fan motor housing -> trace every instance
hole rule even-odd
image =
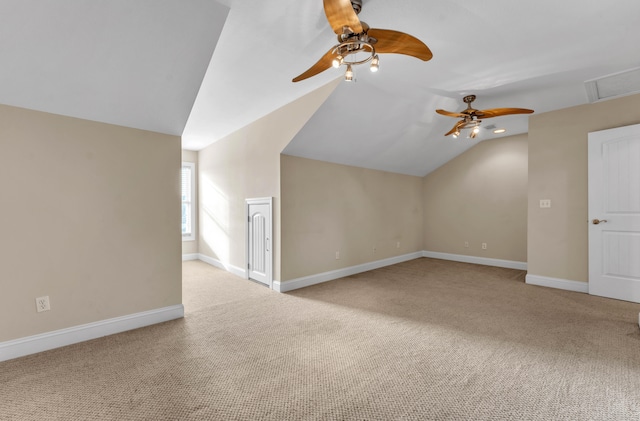
[[[356,14],[359,14],[362,8],[362,0],[351,0],[351,4]]]

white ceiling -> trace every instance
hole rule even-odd
[[[176,135],[181,135],[228,13],[226,6],[207,0],[0,0],[0,103],[14,106]]]
[[[321,0],[56,0],[0,0],[0,103],[183,136],[183,148],[198,150],[343,75],[343,70],[332,69],[299,83],[290,82],[335,44],[336,39],[325,18]],[[443,137],[457,120],[436,114],[434,109],[463,110],[462,96],[471,93],[478,95],[474,108],[514,107],[531,108],[540,113],[588,102],[583,81],[640,66],[640,24],[640,4],[637,0],[595,1],[576,0],[523,2],[500,0],[473,2],[463,0],[365,0],[359,17],[373,27],[399,30],[418,37],[429,46],[435,57],[427,62],[401,55],[383,54],[378,74],[370,74],[366,68],[356,68],[357,83],[342,82],[287,147],[284,153],[345,164],[423,176],[480,140],[497,136],[484,129],[476,140]],[[483,123],[507,128],[507,136],[527,131],[528,115],[487,119]]]

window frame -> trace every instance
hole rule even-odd
[[[197,197],[196,192],[196,180],[195,171],[196,173],[195,163],[183,161],[181,167],[181,181],[180,185],[181,207],[181,222],[183,216],[182,209],[184,204],[187,203],[190,205],[191,229],[191,233],[182,233],[182,241],[195,241],[197,229],[196,222],[196,211],[197,207],[196,202]],[[191,193],[191,200],[189,201],[182,200],[183,195],[182,186],[183,186],[182,179],[182,172],[184,168],[189,168],[190,174],[191,176],[189,181]],[[182,230],[182,222],[181,224],[181,232]]]

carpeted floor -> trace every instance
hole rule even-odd
[[[476,420],[640,420],[640,330],[637,325],[640,305],[570,292],[526,285],[521,271],[424,258],[283,294],[234,276],[200,262],[185,262],[182,270],[186,318],[26,357],[0,363],[0,420]]]

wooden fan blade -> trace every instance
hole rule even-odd
[[[439,109],[437,109],[436,112],[442,115],[458,118],[465,118],[466,116],[465,114],[454,112],[450,112],[445,110]]]
[[[336,55],[334,52],[333,47],[319,60],[311,67],[303,73],[296,77],[291,81],[296,82],[309,78],[316,75],[332,67],[332,63],[333,59]]]
[[[359,33],[363,32],[363,29],[359,19],[352,6],[350,0],[323,0],[325,13],[328,21],[334,32],[339,35],[343,34],[343,29],[345,26],[350,28],[355,33]]]
[[[451,130],[444,135],[445,136],[451,135],[457,131],[458,131],[459,127],[463,125],[464,124],[464,120],[457,122]]]
[[[420,40],[408,34],[402,32],[391,30],[371,28],[367,33],[371,37],[378,39],[374,46],[377,53],[390,53],[403,54],[415,57],[425,61],[429,60],[434,56],[429,48]]]
[[[476,110],[475,115],[479,118],[489,118],[496,117],[504,115],[519,114],[529,114],[534,112],[533,110],[520,108],[496,108],[494,109],[480,110]]]

